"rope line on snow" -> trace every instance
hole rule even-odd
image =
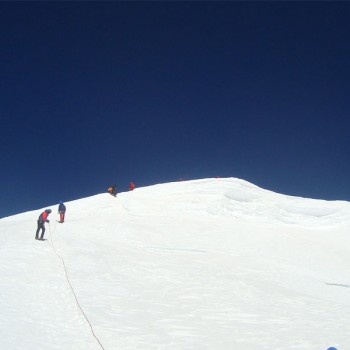
[[[56,255],[61,261],[65,271],[66,278],[74,297],[77,305],[86,320],[90,327],[91,331],[92,334],[102,349],[105,350],[104,346],[102,344],[96,335],[94,331],[91,323],[81,306],[78,299],[73,287],[70,281],[65,263],[64,259],[62,257],[57,251],[55,248],[53,241],[53,234],[55,231],[55,227],[56,229],[57,222],[56,222],[52,232],[51,233],[50,223],[49,225],[49,229],[50,233],[51,243],[53,250]]]

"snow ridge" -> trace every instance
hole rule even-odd
[[[341,201],[326,201],[292,197],[267,191],[240,179],[206,179],[155,185],[120,194],[115,198],[105,193],[67,203],[66,223],[55,224],[56,204],[51,206],[52,212],[45,242],[35,240],[36,220],[42,209],[21,214],[0,220],[1,245],[0,286],[2,293],[0,300],[0,348],[8,350],[36,349],[95,350],[103,348],[107,350],[210,350],[215,349],[272,350],[324,350],[331,346],[346,350],[350,340],[348,329],[350,309],[349,279],[350,263],[350,203]]]

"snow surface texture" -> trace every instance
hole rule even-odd
[[[0,349],[9,350],[80,350],[193,350],[286,350],[290,349],[325,350],[332,345],[339,350],[350,350],[350,203],[341,201],[324,201],[285,196],[261,189],[241,179],[208,179],[151,186],[120,194],[115,198],[106,193],[67,203],[66,223],[56,223],[58,204],[51,206],[50,225],[46,224],[46,241],[34,240],[37,218],[44,208],[0,220],[1,239]]]

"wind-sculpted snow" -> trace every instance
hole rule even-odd
[[[262,189],[242,180],[234,179],[215,179],[211,180],[200,180],[183,183],[180,191],[175,191],[171,183],[159,186],[160,191],[156,190],[157,186],[153,186],[149,189],[143,189],[142,194],[152,199],[150,204],[146,201],[137,201],[139,197],[130,199],[125,205],[125,210],[134,211],[147,215],[156,212],[161,212],[165,209],[171,211],[177,215],[178,213],[187,214],[203,212],[216,216],[221,216],[229,218],[245,218],[251,220],[263,221],[267,223],[278,222],[292,225],[305,226],[336,225],[350,222],[350,203],[342,201],[331,201],[317,200],[286,196]]]
[[[44,242],[34,240],[36,220],[42,209],[21,214],[0,220],[0,277],[0,349],[13,350],[63,349],[68,350],[104,349],[109,350],[272,350],[325,350],[332,345],[341,350],[348,349],[350,342],[349,324],[350,318],[350,206],[349,202],[316,200],[286,196],[262,189],[240,179],[207,179],[150,186],[119,194],[116,198],[105,193],[67,203],[66,223],[56,223],[58,204],[49,206],[53,211]]]

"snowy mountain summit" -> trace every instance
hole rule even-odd
[[[9,350],[100,350],[325,350],[332,345],[339,350],[350,350],[350,203],[342,201],[325,201],[286,196],[262,189],[243,180],[229,179],[208,179],[155,185],[112,196],[106,193],[66,203],[67,211],[65,224],[58,223],[57,204],[48,207],[53,211],[46,226],[45,241],[35,241],[36,219],[44,208],[0,220],[1,247],[0,349]]]

